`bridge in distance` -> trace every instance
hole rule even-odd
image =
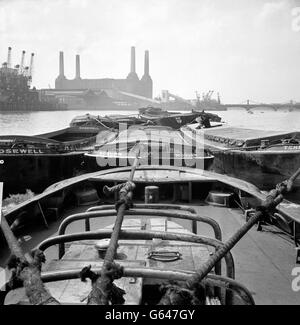
[[[287,103],[270,103],[270,104],[254,102],[255,101],[252,101],[248,100],[244,102],[239,104],[235,103],[233,104],[227,103],[229,104],[223,104],[224,107],[229,108],[242,108],[246,110],[263,109],[270,109],[275,111],[285,109],[287,109],[291,111],[300,109],[300,103],[291,102]]]

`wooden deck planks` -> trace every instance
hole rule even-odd
[[[206,261],[209,255],[209,249],[205,246],[192,243],[177,241],[163,241],[154,239],[150,241],[136,241],[120,240],[116,261],[125,267],[136,266],[144,266],[155,267],[163,269],[192,270],[199,266]],[[101,267],[103,260],[99,259],[98,252],[95,247],[96,240],[86,240],[66,245],[68,248],[62,260],[57,261],[52,261],[43,268],[43,271],[55,271],[73,269],[81,269],[89,264],[95,267]],[[91,287],[89,282],[83,283],[78,279],[65,281],[48,283],[45,285],[50,291],[53,296],[63,304],[86,304],[85,298],[89,295]],[[125,299],[127,304],[139,304],[142,296],[142,290],[143,280],[140,278],[135,279],[123,278],[116,281],[116,284],[126,291]],[[147,220],[147,230],[156,231],[168,231],[174,233],[191,233],[176,223],[165,218],[155,218]],[[178,260],[170,262],[155,261],[148,258],[148,253],[152,250],[158,251],[160,250],[176,252],[180,252],[183,256]],[[14,296],[8,297],[7,303],[20,302],[23,304],[29,304],[24,291],[14,291]],[[132,230],[141,230],[142,219],[138,219],[124,221],[123,229]]]

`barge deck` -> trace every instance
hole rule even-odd
[[[292,291],[292,282],[293,278],[291,274],[293,268],[298,266],[295,262],[295,248],[292,241],[286,235],[276,228],[269,226],[264,226],[262,231],[257,231],[256,228],[251,229],[245,236],[231,251],[235,262],[235,266],[236,280],[246,286],[252,294],[257,305],[300,305],[300,297],[299,292]],[[187,205],[195,208],[198,212],[217,221],[222,229],[223,241],[225,241],[238,229],[245,223],[245,218],[241,210],[228,208],[218,208],[205,204],[203,201],[201,205],[192,203]],[[84,212],[92,206],[87,206],[66,211],[61,220],[50,224],[50,229],[45,229],[42,223],[36,226],[34,230],[30,229],[30,234],[22,236],[24,250],[32,249],[41,241],[50,236],[56,236],[59,225],[66,217],[74,213]],[[109,226],[113,223],[115,217],[109,217],[93,221],[93,228],[101,228]],[[67,233],[74,233],[82,231],[83,224],[79,221],[72,224],[68,227]],[[51,247],[46,252],[46,257],[48,261],[57,258],[57,247]],[[198,227],[197,233],[206,236],[213,236],[211,229],[207,226]],[[190,223],[184,220],[177,222],[187,229],[191,228]],[[6,254],[1,256],[0,263],[1,267],[5,265],[4,257],[9,256]]]
[[[214,238],[225,242],[245,224],[250,207],[259,207],[266,198],[266,194],[260,191],[254,185],[227,176],[194,169],[156,166],[155,168],[140,166],[134,177],[136,188],[133,207],[126,214],[122,230],[125,229],[127,217],[137,219],[143,230],[145,225],[149,224],[146,216],[164,219],[159,226],[165,226],[175,221],[187,231],[193,232],[203,238]],[[103,185],[115,185],[127,179],[131,168],[121,168],[76,177],[53,185],[43,193],[27,201],[8,211],[4,214],[9,223],[19,220],[26,211],[29,217],[33,217],[34,208],[37,203],[44,208],[50,228],[46,229],[44,221],[38,213],[31,221],[27,218],[22,228],[16,228],[16,233],[24,251],[28,251],[38,246],[45,252],[48,265],[43,265],[43,272],[55,270],[61,257],[63,267],[65,257],[77,244],[89,253],[82,256],[87,265],[101,262],[96,256],[98,252],[93,244],[89,245],[86,241],[110,237],[110,232],[105,230],[99,238],[98,230],[113,225],[115,220],[114,199],[103,196]],[[224,274],[236,280],[247,288],[253,296],[256,304],[300,304],[300,295],[292,289],[293,279],[292,272],[297,265],[294,243],[298,247],[300,206],[284,200],[275,210],[282,215],[278,220],[285,221],[281,231],[273,225],[263,225],[259,232],[254,226],[231,251],[235,266],[227,259],[222,261],[222,272],[216,274]],[[148,245],[161,242],[154,239],[162,238],[164,245],[169,246],[174,241],[187,239],[183,236],[168,237],[165,232],[169,229],[154,229],[152,233],[146,236],[147,231],[137,232],[138,236],[133,238],[146,241]],[[146,184],[159,185],[159,206],[152,205],[154,215],[145,213]],[[172,269],[181,268],[182,260],[169,261],[164,267]],[[65,196],[61,204],[56,204],[56,213],[47,214],[46,207],[54,208],[50,203],[58,202],[61,195]],[[8,255],[3,244],[0,266],[5,267]],[[214,228],[210,229],[208,219],[213,219],[219,224],[222,234]],[[67,251],[57,246],[64,234],[69,235],[62,239],[73,244],[67,244]],[[126,256],[119,261],[127,263],[126,268],[133,261],[140,261],[137,256],[130,258]],[[214,243],[203,240],[202,244],[214,255]],[[294,228],[295,242],[291,239],[291,235],[283,232],[286,226]],[[182,255],[185,261],[188,257],[181,246]],[[75,303],[85,303],[82,296]],[[125,232],[120,241],[128,239]],[[44,284],[51,290],[53,283]],[[219,202],[218,193],[221,198],[230,198]],[[76,255],[71,263],[78,263]],[[161,234],[151,235],[156,231],[161,231]],[[38,244],[46,238],[45,244]],[[148,262],[144,255],[144,264]],[[62,299],[62,303],[69,301]],[[61,296],[55,298],[60,300]]]
[[[208,129],[197,129],[195,124],[181,130],[190,138],[193,143],[198,142],[214,155],[214,160],[212,168],[215,172],[232,176],[252,183],[262,190],[269,190],[290,176],[292,172],[300,166],[300,132],[286,132],[262,130],[249,129],[225,126],[215,127]],[[299,178],[294,185],[294,192],[288,195],[289,199],[299,203],[300,197],[299,193],[300,185]]]

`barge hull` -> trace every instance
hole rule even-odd
[[[267,139],[271,142],[290,138],[297,137],[298,132],[284,132],[246,129],[226,126],[217,128],[195,130],[191,127],[182,130],[187,136],[191,133],[184,132],[187,130],[191,131],[202,139],[203,139],[205,148],[214,155],[213,170],[218,173],[225,174],[242,179],[254,184],[259,188],[263,190],[269,190],[275,187],[279,183],[289,178],[300,166],[300,151],[297,145],[285,149],[283,145],[281,149],[275,146],[265,149],[259,149],[262,140]],[[300,189],[300,180],[296,180],[294,187],[296,188],[295,192]]]
[[[279,183],[289,178],[300,165],[300,153],[290,153],[274,155],[275,154],[261,154],[237,151],[233,152],[227,151],[214,151],[214,158],[213,168],[216,172],[236,177],[252,183],[262,190],[270,190]],[[295,192],[299,192],[300,188],[300,180],[298,179],[294,183]]]
[[[10,194],[24,193],[28,189],[36,193],[42,192],[47,186],[64,179],[74,176],[83,161],[83,154],[77,154],[44,155],[28,156],[19,157],[12,155],[6,155],[0,156],[0,182],[4,182],[4,197],[6,197]]]

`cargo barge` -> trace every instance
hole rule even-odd
[[[215,128],[203,129],[197,129],[197,125],[194,124],[182,129],[187,135],[191,132],[204,141],[205,147],[215,156],[213,169],[217,172],[233,176],[251,182],[260,188],[268,190],[273,187],[284,179],[289,177],[292,171],[300,166],[300,132],[287,132],[247,129],[227,126],[220,126]],[[300,184],[299,180],[295,183],[295,188],[299,188]]]
[[[208,272],[206,278],[196,282],[203,284],[204,299],[192,304],[299,304],[299,294],[291,289],[290,275],[295,263],[295,252],[292,241],[272,224],[265,224],[262,231],[251,228],[230,252],[228,246],[239,233],[255,218],[252,214],[270,197],[251,184],[228,176],[194,169],[165,166],[140,166],[136,170],[132,179],[135,185],[132,205],[126,210],[113,261],[124,267],[123,272],[113,283],[124,290],[124,300],[118,304],[142,304],[153,305],[162,304],[163,292],[158,289],[163,285],[169,288],[176,283],[178,289],[193,275]],[[121,186],[131,177],[132,169],[127,167],[83,175],[54,184],[43,193],[4,212],[4,217],[10,226],[20,219],[19,228],[14,230],[15,236],[22,238],[23,234],[30,234],[29,240],[20,241],[21,248],[26,253],[37,247],[46,255],[46,262],[36,274],[40,275],[45,287],[58,304],[90,304],[91,281],[79,281],[84,269],[99,275],[107,258],[108,246],[113,239],[117,223],[112,224],[120,210],[116,212],[114,195],[104,197],[104,189],[113,185]],[[282,220],[295,242],[299,242],[299,207],[285,200],[271,211],[265,210],[271,221]],[[23,286],[13,288],[8,284],[2,287],[2,304],[38,304]],[[172,292],[166,298],[173,305],[187,305],[189,295],[185,295],[185,303],[173,300],[174,296]],[[222,250],[223,258],[218,262],[210,264]],[[3,245],[1,266],[5,266],[3,256],[7,247]],[[150,189],[157,192],[155,196],[148,195]],[[54,301],[44,299],[41,304],[50,303]],[[44,211],[44,220],[40,211]]]
[[[43,191],[48,186],[54,182],[66,178],[74,176],[83,171],[83,159],[84,153],[93,148],[96,142],[103,143],[116,133],[105,128],[70,127],[62,130],[36,136],[16,136],[12,135],[6,136],[0,136],[0,182],[4,182],[4,196],[17,193],[23,193],[28,189],[36,193]]]
[[[207,170],[212,166],[214,157],[202,147],[197,149],[186,141],[183,133],[179,130],[174,129],[170,127],[153,125],[155,126],[134,125],[119,133],[116,138],[102,145],[98,145],[91,151],[85,154],[85,164],[88,171],[91,172],[107,168],[116,167],[121,167],[130,166],[134,160],[136,152],[140,150],[140,160],[143,165],[166,165],[184,167],[193,167]]]

